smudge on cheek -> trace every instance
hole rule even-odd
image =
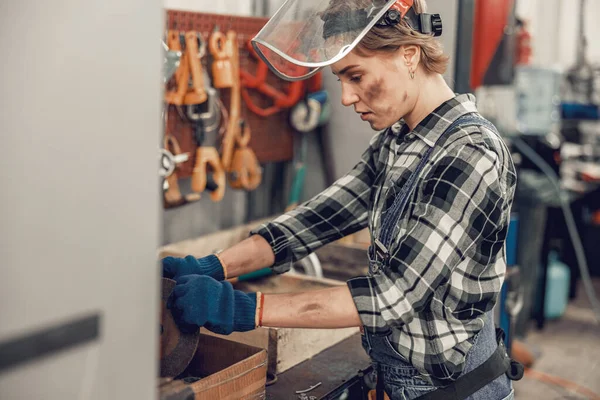
[[[383,91],[383,78],[380,78],[366,88],[365,95],[367,101],[371,102],[381,96],[381,95]]]
[[[405,90],[403,98],[403,102],[405,102],[408,98],[408,92],[406,91]]]

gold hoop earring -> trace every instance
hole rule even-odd
[[[410,79],[414,79],[414,73],[413,71],[409,71],[409,73]]]

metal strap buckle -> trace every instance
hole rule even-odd
[[[389,257],[389,253],[387,248],[386,247],[379,239],[375,239],[374,242],[376,255],[382,260],[386,261]]]

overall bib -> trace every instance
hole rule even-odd
[[[493,314],[490,310],[485,316],[484,328],[475,336],[473,345],[466,357],[465,366],[462,376],[473,371],[485,362],[502,359],[504,368],[509,363],[513,373],[495,373],[497,377],[484,382],[475,382],[463,384],[473,379],[463,379],[455,389],[452,385],[441,390],[433,384],[422,377],[418,370],[408,363],[406,359],[396,351],[387,336],[372,334],[366,331],[363,333],[362,340],[363,347],[372,360],[376,367],[378,378],[378,398],[383,395],[382,388],[392,400],[412,400],[420,397],[438,395],[439,398],[477,400],[501,400],[515,398],[510,379],[520,379],[517,366],[509,359],[499,356],[503,349],[502,341],[498,339],[493,319]],[[410,195],[416,184],[417,178],[430,158],[434,147],[429,148],[408,180],[394,200],[388,211],[382,214],[381,228],[378,238],[374,238],[373,242],[369,249],[369,269],[371,275],[382,269],[387,268],[388,249],[394,236],[398,221],[407,204]],[[486,120],[474,115],[467,114],[460,117],[449,126],[440,137],[460,126],[473,125],[484,125],[497,134],[495,127]],[[467,378],[478,378],[483,375],[472,374]],[[479,384],[479,388],[470,387]]]

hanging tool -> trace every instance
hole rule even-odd
[[[207,146],[203,146],[196,149],[196,160],[193,172],[191,185],[194,192],[200,193],[206,190],[210,192],[210,199],[215,202],[219,201],[224,197],[226,178],[225,172],[222,167],[220,157],[216,148]]]
[[[167,35],[167,46],[173,51],[182,52],[182,54],[179,66],[175,72],[175,78],[176,84],[175,88],[165,92],[165,102],[168,104],[182,105],[188,90],[189,82],[189,65],[187,52],[182,51],[182,40],[178,31],[170,30]]]
[[[194,139],[199,146],[202,144],[206,136],[217,136],[221,123],[221,111],[219,93],[215,88],[211,86],[211,82],[207,73],[203,70],[203,81],[206,85],[205,92],[207,96],[207,100],[200,104],[189,104],[184,107],[177,109],[181,117],[196,125],[195,126],[194,133]]]
[[[330,106],[327,91],[319,91],[314,93],[310,93],[291,110],[290,115],[290,124],[296,131],[306,133],[314,130],[328,121],[330,113]]]
[[[207,100],[207,94],[205,89],[201,63],[201,59],[204,55],[206,50],[206,46],[200,34],[194,31],[190,31],[184,34],[176,31],[169,31],[167,35],[168,41],[168,46],[171,50],[182,54],[180,61],[179,66],[175,72],[175,77],[176,85],[174,89],[170,90],[165,93],[165,101],[169,104],[179,105],[200,104]]]
[[[185,59],[175,75],[177,82],[177,89],[168,93],[166,97],[167,102],[175,104],[182,119],[186,119],[193,127],[195,140],[197,144],[195,163],[192,178],[192,193],[186,195],[184,199],[179,190],[176,174],[170,175],[167,182],[168,188],[165,194],[165,202],[170,206],[180,205],[190,201],[197,201],[200,197],[200,193],[207,189],[211,192],[210,196],[213,201],[218,201],[223,198],[226,178],[216,149],[203,146],[204,137],[206,133],[218,130],[220,121],[220,111],[218,107],[218,94],[214,88],[210,87],[206,89],[205,84],[208,80],[208,75],[203,71],[201,60],[206,50],[206,45],[199,33],[190,31],[182,35],[170,30],[169,36],[172,46],[181,46],[181,42],[185,40]],[[165,135],[165,146],[172,143],[176,151],[180,153],[179,146],[174,137]],[[208,107],[197,113],[197,108]],[[185,116],[182,110],[182,104],[186,108]],[[192,85],[189,87],[190,77]],[[207,176],[210,169],[211,175]]]
[[[251,134],[249,125],[241,119],[241,103],[239,65],[239,53],[237,35],[235,31],[229,30],[226,35],[216,29],[209,39],[209,49],[215,60],[212,68],[214,85],[218,88],[230,88],[230,97],[229,118],[226,131],[222,140],[221,156],[222,164],[228,175],[228,180],[231,187],[237,189],[254,190],[260,183],[262,179],[262,171],[254,153],[248,146]]]
[[[165,134],[164,139],[165,160],[167,160],[168,154],[172,154],[173,160],[172,166],[169,166],[167,172],[171,172],[165,176],[166,190],[164,194],[165,202],[170,205],[180,204],[183,200],[183,196],[182,196],[179,188],[177,175],[175,171],[176,167],[175,161],[175,157],[179,157],[177,161],[183,162],[189,160],[189,154],[181,154],[180,146],[175,138],[171,135]],[[172,146],[173,152],[170,151],[170,145]]]
[[[201,59],[204,55],[206,50],[206,46],[200,34],[194,31],[190,31],[185,34],[186,51],[189,71],[191,76],[192,84],[192,89],[188,90],[182,102],[187,105],[204,103],[207,99],[207,95],[204,82],[204,75],[202,70]]]
[[[214,59],[212,66],[213,78],[213,83],[214,87],[219,89],[230,88],[230,96],[229,119],[227,129],[222,141],[222,165],[228,171],[230,166],[236,137],[241,133],[239,122],[241,109],[239,79],[236,79],[237,74],[234,70],[233,62],[237,63],[237,37],[235,31],[228,31],[226,35],[216,29],[212,34],[209,40],[209,49]]]
[[[304,88],[306,84],[304,81],[298,81],[287,83],[287,91],[283,92],[275,88],[267,82],[267,78],[268,66],[258,56],[250,41],[248,41],[247,46],[249,52],[257,62],[256,76],[244,70],[240,70],[241,83],[242,87],[241,94],[249,110],[262,117],[267,117],[277,113],[284,109],[290,108],[297,104],[303,96]],[[254,103],[248,89],[253,89],[264,95],[272,100],[273,104],[266,108],[262,108]],[[305,67],[292,66],[301,74]]]
[[[219,201],[224,197],[226,182],[226,175],[221,162],[220,156],[216,148],[203,145],[206,134],[214,133],[218,130],[220,117],[219,119],[220,111],[214,107],[218,107],[216,98],[218,94],[214,88],[209,88],[208,111],[199,113],[192,107],[188,106],[186,113],[188,120],[194,124],[194,137],[197,144],[195,163],[192,176],[191,185],[193,191],[199,193],[209,190],[212,201]]]
[[[161,152],[163,156],[161,165],[165,169],[160,173],[164,178],[164,200],[166,208],[174,207],[200,200],[200,196],[194,192],[183,196],[179,188],[178,177],[176,172],[177,166],[189,160],[189,153],[182,153],[177,139],[173,135],[165,134],[164,139],[164,147]]]
[[[220,201],[224,196],[226,181],[226,177],[225,172],[222,166],[219,154],[215,147],[204,146],[204,141],[207,135],[213,136],[217,136],[220,125],[220,117],[221,115],[217,90],[209,85],[206,89],[207,99],[203,104],[195,105],[187,105],[185,109],[185,115],[181,115],[193,126],[194,138],[197,145],[195,162],[191,182],[192,192],[201,193],[208,190],[213,201]],[[207,73],[200,71],[204,74],[203,83],[211,83]]]
[[[159,176],[164,179],[163,184],[163,189],[164,191],[168,190],[169,186],[169,182],[166,178],[170,177],[173,173],[176,167],[176,165],[185,162],[189,160],[189,154],[185,153],[186,154],[173,155],[170,151],[165,148],[161,148],[159,152],[160,164],[159,172]]]
[[[209,40],[209,48],[214,60],[212,66],[213,83],[215,88],[233,88],[234,84],[234,73],[232,64],[232,60],[234,57],[234,47],[237,47],[237,38],[234,31],[229,31],[226,35],[219,31],[217,26],[216,26]]]
[[[260,185],[262,177],[262,171],[254,152],[248,146],[251,137],[250,126],[243,120],[240,122],[242,131],[236,139],[237,148],[235,150],[229,171],[229,183],[232,188],[237,189],[254,190]]]
[[[174,172],[177,165],[187,161],[190,158],[188,153],[181,154],[178,144],[175,140],[171,141],[167,132],[168,120],[168,105],[164,106],[162,111],[163,125],[163,131],[164,139],[163,148],[160,149],[159,154],[160,162],[159,175],[163,180],[162,184],[163,192],[167,192],[170,189],[169,178]],[[172,144],[176,153],[175,156],[169,149],[169,144]],[[175,196],[173,191],[169,196],[170,198]]]

